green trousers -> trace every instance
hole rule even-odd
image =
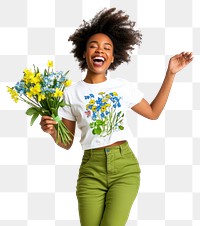
[[[126,142],[121,145],[108,148],[85,150],[79,172],[77,183],[77,188],[76,193],[78,201],[79,214],[81,226],[125,226],[126,222],[127,222],[132,205],[137,195],[140,183],[140,168],[137,160],[127,142]]]

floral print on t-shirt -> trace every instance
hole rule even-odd
[[[90,124],[90,128],[92,129],[92,133],[95,135],[99,135],[102,137],[108,136],[109,135],[113,132],[118,130],[122,130],[125,128],[123,127],[124,113],[119,109],[121,106],[121,102],[120,104],[121,97],[118,96],[118,93],[114,92],[107,93],[103,92],[99,92],[97,97],[96,97],[92,94],[87,95],[89,96],[84,96],[86,101],[87,99],[88,101],[87,105],[86,103],[86,108],[85,115],[93,121]]]

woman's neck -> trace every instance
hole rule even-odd
[[[105,80],[106,82],[107,78],[105,74],[99,75],[101,74],[96,74],[90,75],[92,74],[87,74],[84,80],[86,83],[91,83],[91,84],[104,82]]]

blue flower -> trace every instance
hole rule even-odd
[[[95,98],[93,94],[89,94],[90,98]]]
[[[91,97],[87,96],[84,96],[85,99],[89,99]]]
[[[117,107],[121,107],[120,101],[119,103],[118,101]]]
[[[98,97],[98,99],[96,101],[97,104],[102,104],[102,98]]]
[[[102,118],[105,118],[105,114],[103,113],[100,114]]]
[[[96,121],[97,116],[95,112],[93,112],[92,119],[94,121]]]
[[[98,105],[96,109],[98,112],[101,108],[101,105]]]

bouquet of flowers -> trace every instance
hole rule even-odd
[[[12,99],[17,103],[19,100],[24,102],[31,106],[26,112],[27,115],[32,116],[30,125],[31,124],[32,126],[34,122],[39,115],[44,116],[44,115],[51,116],[57,123],[55,126],[57,133],[56,144],[60,141],[66,144],[70,143],[72,134],[70,132],[59,117],[58,114],[58,108],[63,107],[67,105],[64,101],[62,97],[64,88],[71,85],[71,81],[67,77],[68,71],[64,74],[62,71],[56,72],[53,71],[53,61],[48,61],[48,68],[44,70],[44,74],[40,73],[39,68],[34,65],[34,71],[27,69],[24,70],[24,75],[22,79],[13,87],[7,87],[8,91],[10,94]]]

